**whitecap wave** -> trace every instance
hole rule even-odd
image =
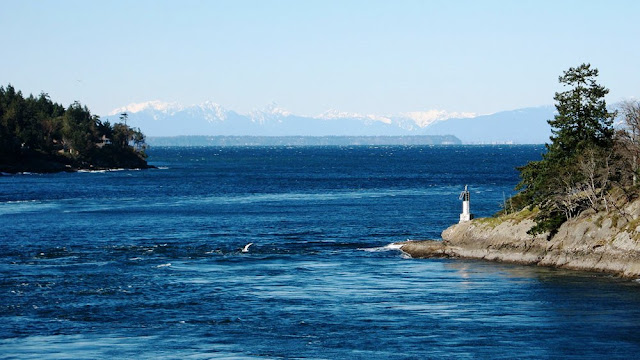
[[[131,171],[138,171],[142,169],[138,168],[133,168],[129,169],[125,168],[114,168],[112,169],[81,169],[76,171],[79,173],[105,173],[112,172]]]
[[[368,248],[363,248],[357,249],[362,251],[371,252],[375,252],[396,251],[403,251],[401,250],[402,244],[392,243],[382,247]]]
[[[1,204],[15,204],[26,203],[30,203],[37,202],[37,200],[11,200],[4,202],[0,203]]]
[[[0,202],[0,215],[14,214],[18,213],[31,212],[37,212],[43,210],[54,208],[59,206],[59,203],[49,201],[31,200],[11,200],[13,201]]]
[[[81,169],[76,171],[79,173],[105,173],[109,170],[93,170],[85,169]]]
[[[161,264],[156,266],[156,268],[170,267],[173,264],[169,263],[165,263],[167,264]]]

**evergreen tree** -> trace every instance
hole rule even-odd
[[[77,102],[75,102],[68,107],[63,117],[63,131],[64,141],[73,151],[75,155],[85,159],[90,158],[98,140],[98,135],[96,129],[95,118],[90,113],[88,109]]]
[[[559,78],[559,83],[572,88],[555,94],[557,114],[553,119],[548,121],[552,129],[551,143],[546,145],[547,150],[541,161],[532,162],[518,169],[522,180],[516,188],[521,192],[514,197],[514,203],[528,205],[539,209],[535,226],[530,230],[532,234],[547,232],[554,233],[564,221],[575,216],[588,207],[594,207],[607,189],[610,173],[598,171],[597,166],[610,163],[614,140],[613,120],[616,114],[608,111],[603,97],[608,93],[607,89],[596,82],[599,70],[591,68],[590,64],[584,64],[566,71]]]
[[[548,121],[552,129],[551,144],[548,148],[547,157],[571,158],[584,149],[592,147],[609,148],[613,145],[613,120],[617,114],[608,111],[604,97],[610,91],[603,86],[596,83],[599,70],[591,68],[590,64],[583,64],[575,68],[571,68],[559,77],[559,82],[565,86],[571,86],[569,90],[562,92],[557,92],[554,97],[558,113],[553,120]]]

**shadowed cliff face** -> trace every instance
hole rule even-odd
[[[445,230],[442,234],[443,241],[419,241],[403,243],[401,249],[413,257],[455,257],[481,259],[582,270],[608,272],[629,277],[640,276],[640,199],[627,204],[618,211],[602,212],[586,212],[577,218],[564,223],[556,235],[547,241],[547,234],[533,236],[526,233],[534,224],[531,213],[521,213],[504,217],[479,219],[454,225]]]

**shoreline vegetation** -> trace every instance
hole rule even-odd
[[[612,273],[624,277],[640,277],[640,188],[638,181],[640,150],[640,101],[626,101],[618,111],[608,111],[604,98],[609,90],[597,83],[598,70],[586,64],[565,71],[558,81],[570,89],[555,94],[557,115],[548,122],[552,128],[552,135],[541,160],[529,163],[519,168],[521,181],[516,188],[519,192],[503,204],[502,210],[492,217],[475,219],[451,226],[442,233],[442,241],[430,240],[397,243],[402,251],[416,258],[443,257],[478,259]],[[614,128],[613,121],[619,110],[622,116],[622,126]]]
[[[126,125],[127,113],[121,114],[119,123],[102,122],[97,115],[92,115],[88,108],[76,102],[66,107],[51,101],[48,94],[42,93],[37,97],[30,95],[26,98],[12,86],[0,87],[0,173],[13,173],[30,172],[34,173],[71,172],[81,170],[140,169],[153,168],[147,162],[145,135],[140,130]]]
[[[402,251],[414,258],[450,258],[473,259],[528,265],[535,265],[585,271],[602,272],[630,278],[640,277],[640,199],[624,205],[627,217],[620,217],[616,212],[605,212],[585,211],[579,216],[563,224],[551,239],[547,238],[548,234],[531,235],[527,232],[534,226],[536,213],[525,209],[518,213],[492,218],[480,218],[454,225],[443,231],[441,240],[408,241],[396,243]]]

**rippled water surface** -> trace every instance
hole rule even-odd
[[[640,283],[596,274],[474,261],[408,259],[385,245],[407,239],[439,238],[440,232],[457,220],[461,205],[457,198],[464,184],[470,184],[472,211],[481,217],[494,213],[519,180],[514,167],[540,157],[542,146],[458,146],[432,147],[155,148],[149,160],[160,169],[90,173],[0,176],[0,358],[310,358],[314,359],[505,358],[636,358],[640,347]],[[247,243],[254,243],[245,254],[241,250]]]

